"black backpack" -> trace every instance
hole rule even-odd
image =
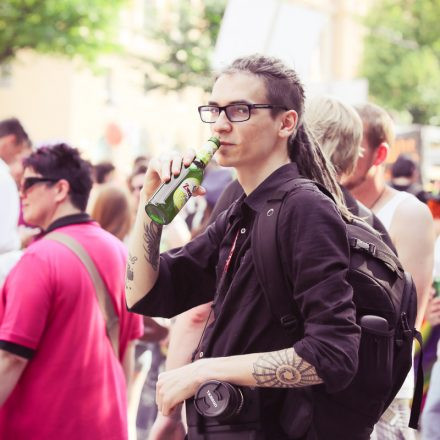
[[[361,221],[355,219],[346,225],[350,247],[350,265],[348,273],[348,282],[352,284],[357,322],[361,329],[361,336],[358,371],[349,386],[342,391],[334,394],[332,398],[363,415],[370,425],[375,424],[392,401],[402,385],[411,367],[413,338],[417,339],[421,345],[421,335],[414,327],[417,310],[417,299],[415,286],[410,275],[404,271],[396,255],[368,225]],[[257,217],[252,234],[252,252],[258,280],[263,290],[272,313],[286,330],[298,335],[302,330],[302,318],[290,295],[291,290],[289,276],[282,266],[277,225],[284,199],[288,194],[301,188],[306,188],[323,192],[333,200],[331,194],[319,184],[303,178],[297,178],[286,182],[266,203],[266,207]],[[423,378],[420,355],[409,426],[417,430],[422,396]]]

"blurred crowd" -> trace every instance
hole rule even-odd
[[[88,426],[100,409],[90,407],[79,409],[89,396],[87,387],[103,387],[95,392],[96,402],[106,407],[106,415],[102,415],[101,422],[107,424],[106,417],[112,417],[111,431],[103,433],[97,428],[95,438],[121,438],[117,432],[128,429],[131,439],[183,439],[185,427],[178,410],[171,420],[158,415],[155,400],[155,385],[160,372],[176,364],[189,361],[194,341],[209,317],[210,305],[201,306],[183,318],[159,319],[130,314],[124,308],[124,287],[127,247],[137,210],[144,208],[138,203],[150,157],[146,156],[135,158],[130,175],[122,175],[116,164],[105,162],[91,165],[80,157],[79,151],[65,144],[46,145],[35,149],[20,120],[12,118],[0,122],[0,288],[0,381],[9,380],[12,386],[0,393],[0,428],[13,411],[22,413],[35,405],[36,400],[22,401],[23,388],[51,363],[55,364],[50,369],[66,372],[76,368],[65,359],[80,357],[84,375],[96,378],[97,374],[109,376],[106,383],[82,381],[78,372],[63,374],[68,387],[79,386],[83,395],[74,396],[81,400],[65,406],[59,403],[64,415],[63,424],[75,423],[80,419]],[[115,359],[109,360],[115,342],[111,337],[111,326],[103,320],[97,337],[90,334],[95,328],[86,326],[85,319],[97,320],[98,308],[90,315],[85,304],[81,317],[68,309],[55,332],[79,332],[81,326],[87,327],[88,346],[64,336],[63,342],[56,341],[56,333],[46,348],[44,341],[47,324],[55,319],[52,315],[58,307],[63,308],[51,296],[78,275],[72,261],[59,246],[41,238],[55,230],[63,232],[79,241],[97,265],[105,284],[115,288],[109,295],[116,311],[120,335]],[[439,332],[440,257],[440,194],[423,186],[418,164],[409,156],[401,155],[393,164],[387,164],[387,186],[413,195],[430,210],[435,226],[435,244],[433,282],[425,316],[421,325],[425,348],[425,397],[428,393],[431,370],[436,360]],[[214,160],[206,169],[203,185],[206,189],[206,196],[192,197],[173,222],[164,228],[161,251],[182,246],[206,228],[216,215],[214,208],[223,191],[234,179],[233,171],[217,166]],[[13,316],[7,309],[7,299],[18,295],[25,291],[23,302],[18,301]],[[48,285],[56,287],[43,300],[35,299],[37,287],[49,290]],[[18,310],[26,301],[29,326],[21,323]],[[64,384],[62,378],[54,375],[53,393]],[[40,423],[56,423],[42,411]],[[63,343],[66,353],[58,353],[52,346]],[[433,393],[439,394],[440,384],[437,372]],[[107,235],[85,229],[99,226]],[[383,193],[375,200],[366,200],[372,210]],[[38,324],[30,309],[36,310],[42,321]],[[110,340],[105,348],[97,339],[106,337]],[[108,401],[115,400],[126,401],[115,408]],[[26,416],[18,421],[25,433],[26,427]],[[83,207],[73,199],[76,195],[87,203]],[[32,364],[39,364],[35,373],[27,372]],[[351,181],[340,181],[349,189]],[[15,359],[20,356],[26,361],[21,364]],[[177,360],[181,349],[184,360]],[[39,335],[31,339],[27,332]],[[94,350],[99,352],[94,359],[91,354]],[[164,436],[165,425],[171,430]],[[89,367],[89,362],[103,362]],[[123,379],[110,379],[122,374]],[[87,301],[78,294],[78,301]],[[53,438],[49,428],[47,438]],[[185,336],[190,347],[185,347]],[[94,438],[85,433],[84,438]]]

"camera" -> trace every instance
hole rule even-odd
[[[188,439],[193,440],[261,440],[265,438],[261,427],[260,403],[258,390],[247,387],[239,387],[226,382],[215,380],[211,380],[200,385],[193,399],[186,400],[186,408],[188,428]]]
[[[197,391],[194,400],[194,406],[198,413],[202,416],[215,419],[219,421],[225,421],[229,420],[235,416],[239,415],[243,407],[244,401],[243,393],[241,389],[227,382],[223,382],[212,380],[202,384]]]

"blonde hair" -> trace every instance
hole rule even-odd
[[[350,174],[354,171],[358,158],[360,154],[363,128],[361,119],[357,112],[353,108],[334,97],[328,96],[314,97],[306,103],[305,118],[309,129],[317,140],[324,152],[331,161],[338,176],[345,174]]]
[[[127,235],[131,227],[132,219],[132,210],[130,204],[130,199],[128,193],[114,184],[104,184],[99,190],[91,211],[91,217],[97,221],[101,226],[101,227],[121,240],[123,240]]]

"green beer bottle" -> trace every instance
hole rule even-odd
[[[194,161],[187,167],[183,167],[180,174],[177,176],[172,175],[171,180],[161,185],[146,204],[145,211],[152,220],[158,224],[163,225],[170,223],[192,195],[195,188],[201,184],[203,177],[204,169],[220,146],[220,140],[216,137],[211,137],[196,154]]]
[[[434,296],[435,297],[440,297],[440,278],[439,276],[435,276],[433,280],[433,287],[435,291]]]

